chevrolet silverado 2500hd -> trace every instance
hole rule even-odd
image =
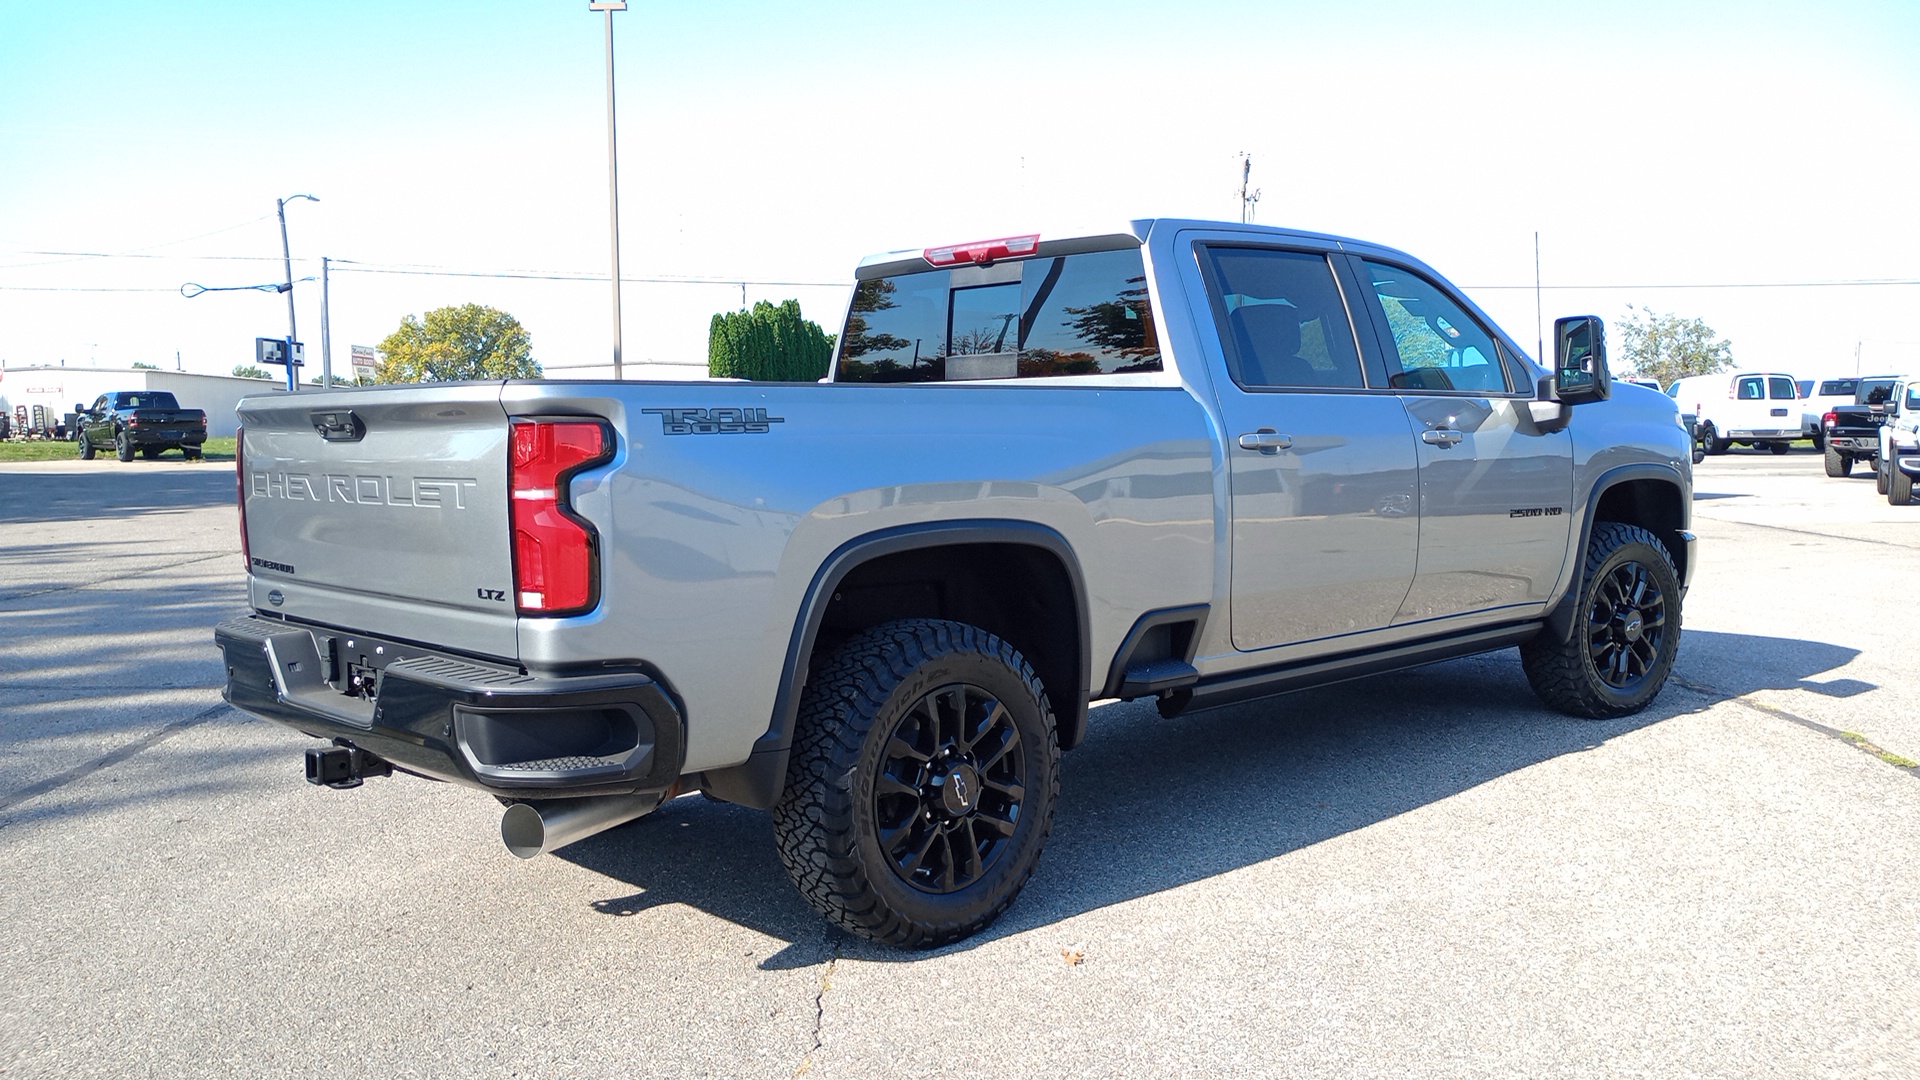
[[[341,788],[395,770],[478,787],[508,803],[501,830],[510,849],[529,857],[640,816],[682,791],[772,810],[777,848],[796,885],[828,919],[878,941],[926,947],[973,934],[1005,910],[1032,873],[1052,827],[1060,753],[1087,739],[1090,701],[1150,698],[1167,714],[1513,646],[1546,705],[1587,718],[1643,709],[1669,677],[1694,558],[1689,441],[1670,398],[1609,380],[1599,319],[1560,320],[1554,370],[1542,370],[1441,276],[1407,254],[1354,240],[1247,225],[1152,219],[1096,235],[1018,237],[876,256],[860,264],[831,379],[820,384],[507,381],[251,397],[241,404],[240,497],[252,611],[218,627],[233,705],[332,742],[308,752],[308,780]]]

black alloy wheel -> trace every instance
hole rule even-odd
[[[962,890],[981,878],[1005,853],[1019,821],[1026,795],[1026,772],[1019,731],[1008,708],[981,686],[956,684],[935,689],[904,712],[886,742],[873,795],[873,811],[882,850],[901,881],[925,893],[944,894]]]
[[[94,459],[96,452],[84,429],[77,436],[79,459],[86,460]]]
[[[117,460],[124,462],[132,462],[134,455],[134,449],[124,431],[115,435],[115,451]]]
[[[1578,617],[1570,635],[1563,640],[1548,628],[1521,646],[1520,655],[1529,683],[1544,703],[1566,714],[1597,719],[1628,715],[1642,710],[1657,696],[1674,667],[1681,634],[1681,598],[1678,575],[1663,543],[1646,529],[1625,523],[1601,521],[1594,526],[1580,585]]]
[[[1586,628],[1589,654],[1599,678],[1616,691],[1627,692],[1653,672],[1663,644],[1666,621],[1666,596],[1645,564],[1627,560],[1616,565],[1600,581],[1588,613]]]

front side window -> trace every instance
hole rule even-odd
[[[1023,260],[1017,280],[981,285],[953,285],[967,272],[940,269],[865,280],[857,284],[841,344],[836,382],[939,382],[1153,372],[1163,369],[1148,295],[1143,257],[1138,247]]]
[[[1500,351],[1491,334],[1456,301],[1435,284],[1406,269],[1364,259],[1370,281],[1386,317],[1400,371],[1389,380],[1398,389],[1506,393],[1509,387]]]
[[[1349,316],[1329,263],[1323,254],[1257,248],[1223,247],[1206,249],[1209,285],[1230,373],[1243,387],[1362,388],[1364,383]]]

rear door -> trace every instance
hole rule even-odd
[[[1533,421],[1527,404],[1535,396],[1529,371],[1463,300],[1420,270],[1381,260],[1354,259],[1389,376],[1414,431],[1419,462],[1419,555],[1416,577],[1393,622],[1399,625],[1464,615],[1485,615],[1491,620],[1522,616],[1546,603],[1567,557],[1573,489],[1571,438],[1567,431],[1543,432]]]
[[[1215,380],[1226,433],[1231,507],[1231,630],[1236,649],[1254,650],[1384,628],[1392,622],[1412,582],[1420,528],[1415,499],[1416,463],[1412,430],[1397,398],[1364,370],[1345,293],[1328,252],[1222,243],[1200,247],[1200,264],[1229,378]]]
[[[243,519],[248,548],[251,598],[254,609],[340,628],[496,657],[517,655],[508,498],[510,426],[494,383],[250,397],[241,403]]]

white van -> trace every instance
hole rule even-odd
[[[1794,375],[1770,372],[1728,372],[1680,379],[1667,389],[1682,413],[1693,412],[1696,416],[1696,434],[1710,454],[1722,454],[1734,443],[1768,448],[1773,454],[1787,454],[1792,441],[1807,437],[1802,414],[1802,405]]]

